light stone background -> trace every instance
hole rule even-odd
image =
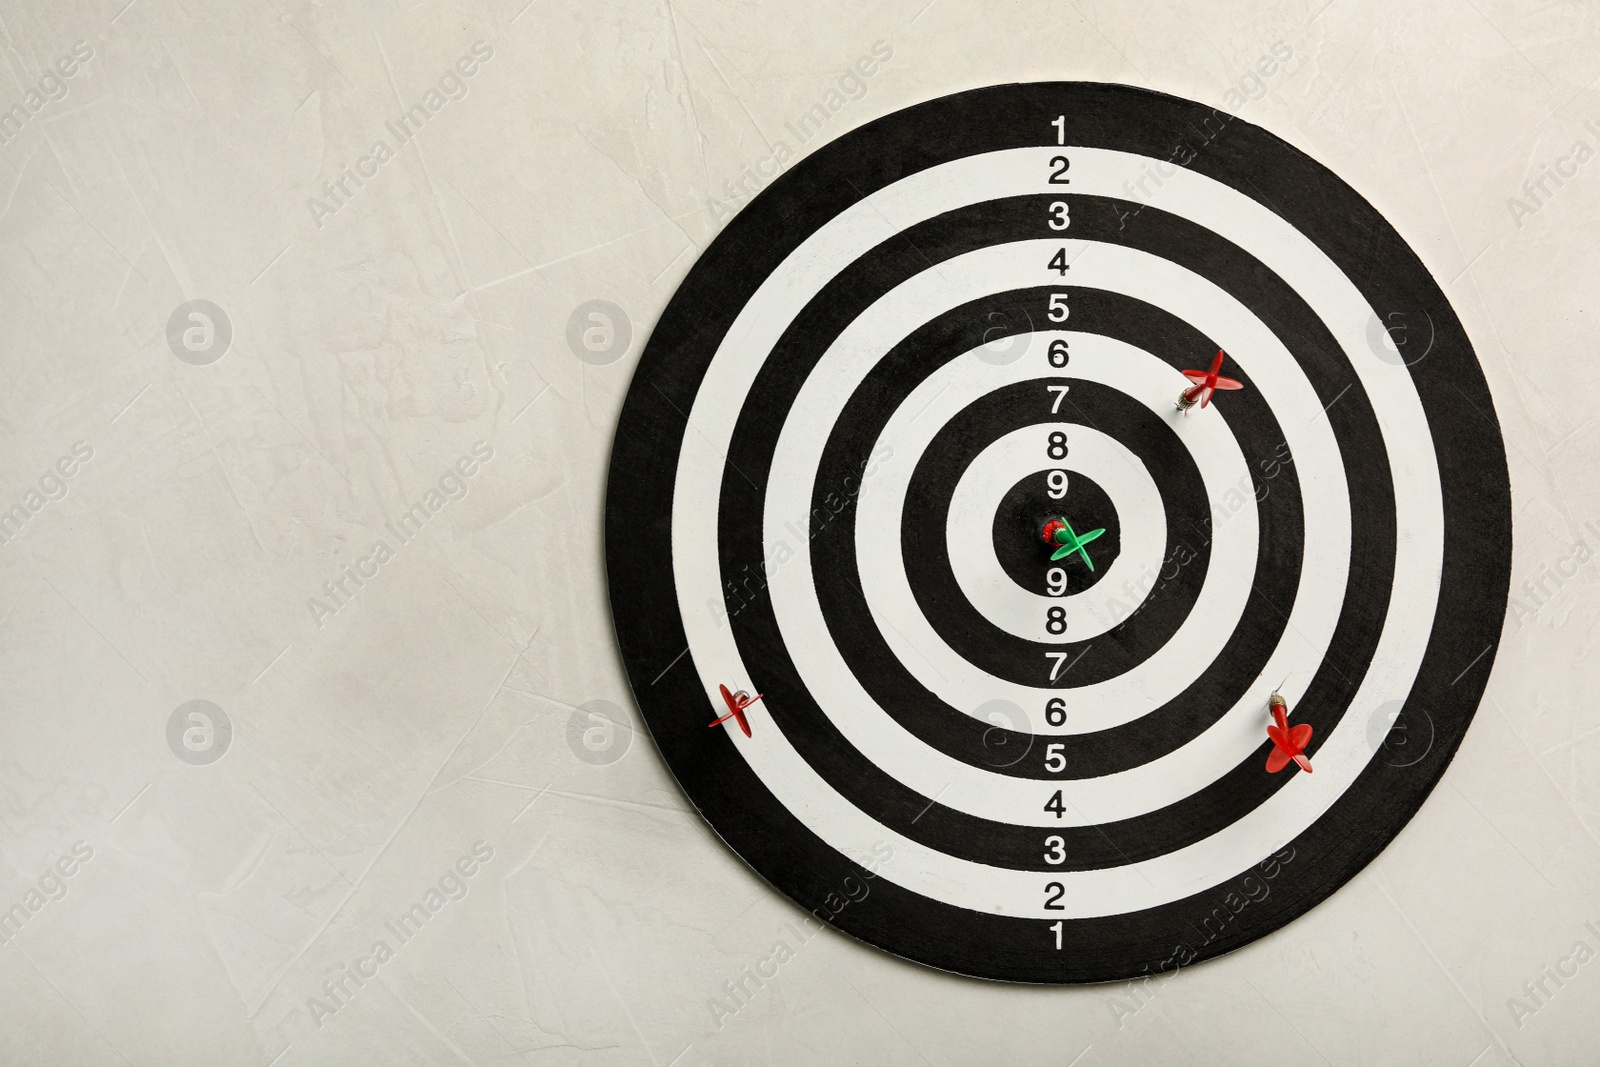
[[[22,506],[22,532],[0,546],[0,908],[18,908],[0,946],[0,1061],[7,1065],[598,1064],[1571,1064],[1595,1062],[1600,966],[1574,944],[1600,950],[1600,715],[1594,645],[1597,532],[1596,225],[1600,210],[1600,29],[1587,2],[1331,0],[1284,4],[926,3],[501,0],[7,0],[0,8],[8,100],[24,106],[0,152],[0,510]],[[991,82],[1064,78],[1128,82],[1231,108],[1307,151],[1370,198],[1420,254],[1455,304],[1482,358],[1510,444],[1517,513],[1516,583],[1545,581],[1510,618],[1482,710],[1447,777],[1396,843],[1331,900],[1264,941],[1151,987],[1023,988],[960,979],[903,962],[830,931],[802,943],[790,926],[801,913],[743,866],[689,808],[649,743],[577,706],[607,700],[637,720],[612,638],[601,558],[603,476],[617,410],[649,327],[719,225],[785,159],[905,105]],[[615,362],[566,340],[574,309],[600,298],[626,311],[634,336]],[[419,132],[403,146],[386,125],[444,80],[477,41],[491,52]],[[711,999],[785,940],[794,956],[736,1012],[714,1013]],[[385,527],[443,481],[454,498],[407,544]],[[384,540],[391,552],[357,594],[336,604],[321,589]],[[384,926],[441,884],[452,894],[409,943]],[[214,301],[233,333],[220,360],[204,319],[168,318],[195,299]],[[893,54],[860,88],[840,76],[880,40]],[[233,727],[223,758],[223,733],[174,709],[211,700]],[[819,103],[833,109],[809,145],[785,126]],[[494,455],[458,484],[448,473],[481,440]],[[372,175],[334,200],[322,188],[348,166]],[[459,883],[448,875],[476,843],[492,857]],[[1267,75],[1249,73],[1281,41],[1294,57]],[[80,40],[91,57],[38,87]],[[322,991],[356,964],[377,976]]]

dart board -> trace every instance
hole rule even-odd
[[[981,978],[1052,983],[1124,980],[1222,954],[1275,930],[1331,895],[1396,836],[1446,770],[1485,688],[1507,606],[1512,508],[1503,441],[1484,376],[1458,318],[1420,260],[1363,196],[1290,144],[1225,112],[1151,91],[1087,82],[978,88],[899,111],[847,134],[794,165],[733,217],[688,273],[652,331],[619,416],[605,500],[608,585],[622,657],[650,735],[686,794],[723,840],[771,885],[838,930],[910,960]],[[1272,694],[1312,733],[1306,769],[1266,770]],[[1220,353],[1238,388],[1186,409],[1177,402]],[[722,685],[751,694],[748,737],[723,717]],[[1068,522],[1082,548],[1057,560],[1042,530]]]

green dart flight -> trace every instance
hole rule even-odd
[[[1074,530],[1065,517],[1059,517],[1050,523],[1052,530],[1051,538],[1054,544],[1059,545],[1050,557],[1052,561],[1060,560],[1076,553],[1091,571],[1095,570],[1093,562],[1086,550],[1085,546],[1105,533],[1105,528],[1094,529],[1080,536]]]

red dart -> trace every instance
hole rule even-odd
[[[724,723],[730,718],[734,719],[747,737],[753,736],[744,710],[763,697],[760,693],[753,697],[744,691],[732,692],[724,685],[719,685],[722,698],[729,708],[729,713],[713,721],[709,726],[713,728]]]
[[[1312,765],[1303,753],[1312,738],[1313,730],[1311,724],[1302,724],[1289,728],[1287,720],[1287,704],[1283,697],[1275,691],[1269,699],[1269,708],[1275,724],[1267,726],[1267,733],[1275,747],[1269,755],[1266,767],[1269,772],[1275,773],[1283,769],[1292,760],[1308,773],[1313,771]]]
[[[1198,402],[1202,408],[1208,406],[1215,391],[1220,390],[1229,391],[1243,389],[1242,383],[1236,380],[1221,376],[1220,372],[1224,361],[1224,351],[1219,349],[1208,371],[1186,370],[1182,372],[1193,384],[1180,395],[1178,406],[1186,412]]]

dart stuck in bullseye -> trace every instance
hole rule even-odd
[[[1100,528],[1089,531],[1080,536],[1074,530],[1066,518],[1061,516],[1047,522],[1042,531],[1042,537],[1046,545],[1055,549],[1050,558],[1054,562],[1077,553],[1091,572],[1096,568],[1084,547],[1105,533],[1105,528]]]
[[[1243,383],[1220,375],[1224,359],[1224,351],[1219,349],[1208,371],[1186,370],[1181,373],[1194,384],[1181,393],[1176,406],[1186,414],[1198,403],[1202,409],[1208,406],[1216,390],[1230,391],[1243,389]]]
[[[1309,774],[1313,771],[1311,763],[1303,753],[1310,742],[1313,732],[1312,725],[1303,723],[1290,728],[1287,721],[1287,702],[1278,692],[1274,692],[1269,699],[1269,709],[1274,722],[1267,727],[1267,734],[1275,746],[1268,758],[1266,767],[1269,772],[1276,773],[1293,761]]]
[[[724,685],[718,685],[721,695],[730,712],[708,725],[713,728],[724,723],[729,719],[734,719],[747,737],[752,736],[748,719],[744,713],[747,708],[763,697],[760,693],[753,697],[745,691],[732,692]]]

